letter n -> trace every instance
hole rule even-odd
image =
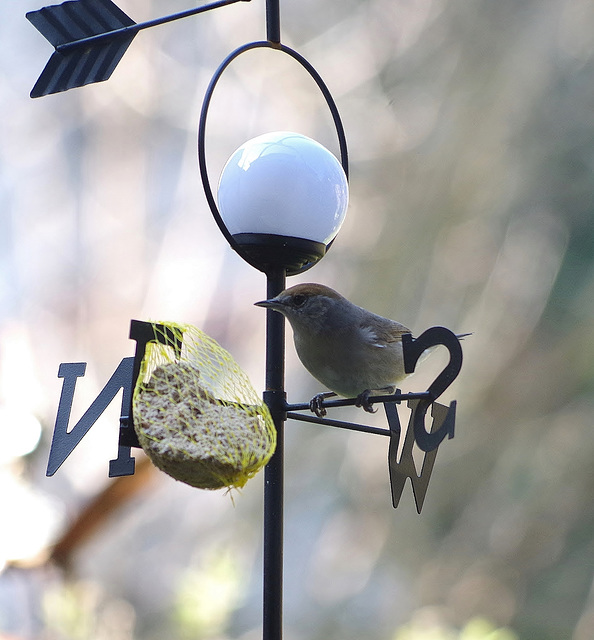
[[[121,416],[127,416],[131,402],[133,377],[134,357],[127,357],[122,360],[103,389],[76,424],[69,431],[68,428],[77,379],[84,376],[86,369],[86,363],[62,363],[59,368],[58,377],[63,379],[62,391],[59,403],[49,456],[46,476],[52,476],[67,458],[112,401],[121,388],[123,390]],[[110,461],[110,477],[122,475],[130,475],[134,473],[135,460],[130,455],[130,447],[119,444],[118,458]]]

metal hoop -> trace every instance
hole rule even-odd
[[[238,56],[247,51],[258,48],[268,48],[278,50],[290,56],[302,65],[313,79],[322,93],[330,110],[337,132],[340,151],[340,160],[348,180],[348,153],[345,132],[337,107],[328,88],[321,77],[312,65],[301,55],[287,46],[269,41],[256,41],[241,46],[228,55],[220,65],[211,79],[202,104],[198,130],[198,156],[200,173],[206,198],[215,220],[220,230],[232,248],[247,262],[257,269],[262,270],[261,266],[240,247],[229,232],[222,219],[211,188],[206,163],[205,142],[206,122],[211,100],[217,84],[225,70]],[[305,271],[316,263],[312,262],[306,264],[298,270],[291,271],[288,275],[294,275]],[[332,245],[331,241],[326,248],[326,250]]]

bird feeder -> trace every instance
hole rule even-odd
[[[425,392],[372,397],[370,401],[384,405],[389,428],[385,429],[309,415],[309,403],[288,403],[284,387],[285,337],[283,316],[268,309],[266,332],[266,378],[263,399],[228,397],[208,385],[193,361],[179,363],[179,356],[191,340],[191,329],[132,321],[129,336],[136,341],[136,356],[123,359],[95,401],[74,426],[68,426],[77,379],[85,375],[86,363],[62,363],[58,371],[63,383],[46,475],[53,475],[117,394],[123,388],[117,458],[110,461],[110,477],[134,474],[134,459],[129,452],[142,444],[158,466],[197,487],[237,486],[265,463],[264,527],[263,640],[282,639],[284,426],[287,419],[389,436],[388,461],[393,507],[398,505],[406,479],[412,482],[417,508],[420,513],[438,447],[445,437],[453,438],[456,404],[445,407],[435,402],[459,374],[463,357],[457,336],[444,327],[432,327],[415,339],[408,335],[402,337],[405,373],[412,373],[424,350],[442,344],[450,354],[449,362]],[[198,164],[207,202],[219,228],[231,247],[251,265],[267,275],[267,298],[274,298],[284,289],[287,276],[299,274],[314,266],[328,251],[342,225],[348,204],[348,153],[343,125],[333,97],[317,71],[302,55],[281,43],[279,0],[266,0],[266,40],[243,44],[224,59],[212,77],[203,100],[198,130]],[[237,57],[254,48],[268,48],[291,57],[308,72],[325,99],[337,133],[338,156],[315,141],[297,132],[264,132],[237,148],[222,171],[215,198],[207,168],[205,141],[210,102],[222,74]],[[27,18],[56,48],[30,95],[37,97],[107,80],[139,31],[244,0],[218,0],[194,9],[142,23],[135,23],[110,0],[71,0],[28,13]],[[249,445],[256,459],[255,465],[238,465],[227,457],[228,447],[219,448],[223,435],[209,432],[210,416],[218,412],[248,418],[258,435]],[[180,402],[203,416],[204,435],[189,458],[183,417],[178,408],[179,429],[165,445],[175,443],[173,454],[163,446],[168,426],[158,417],[168,416]],[[404,442],[396,405],[405,401],[412,413]],[[164,347],[172,349],[176,357],[169,362],[150,359]],[[323,403],[326,408],[354,405],[356,399],[340,399]],[[424,453],[421,473],[417,472],[413,455],[414,444]],[[195,459],[201,464],[206,459],[213,463],[208,473],[191,468]],[[428,430],[424,422],[430,409],[432,422]],[[160,416],[152,414],[156,402]]]

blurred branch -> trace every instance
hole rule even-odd
[[[133,499],[137,494],[146,489],[154,474],[154,468],[148,458],[137,458],[135,474],[131,476],[119,477],[112,481],[86,505],[82,509],[78,515],[62,535],[54,546],[49,559],[64,569],[68,570],[76,553],[86,542],[100,531],[116,513],[120,509]]]

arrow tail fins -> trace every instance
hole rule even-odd
[[[48,6],[41,9],[27,13],[26,17],[37,29],[54,47],[87,37],[136,24],[133,20],[110,0],[68,0],[59,5]]]

